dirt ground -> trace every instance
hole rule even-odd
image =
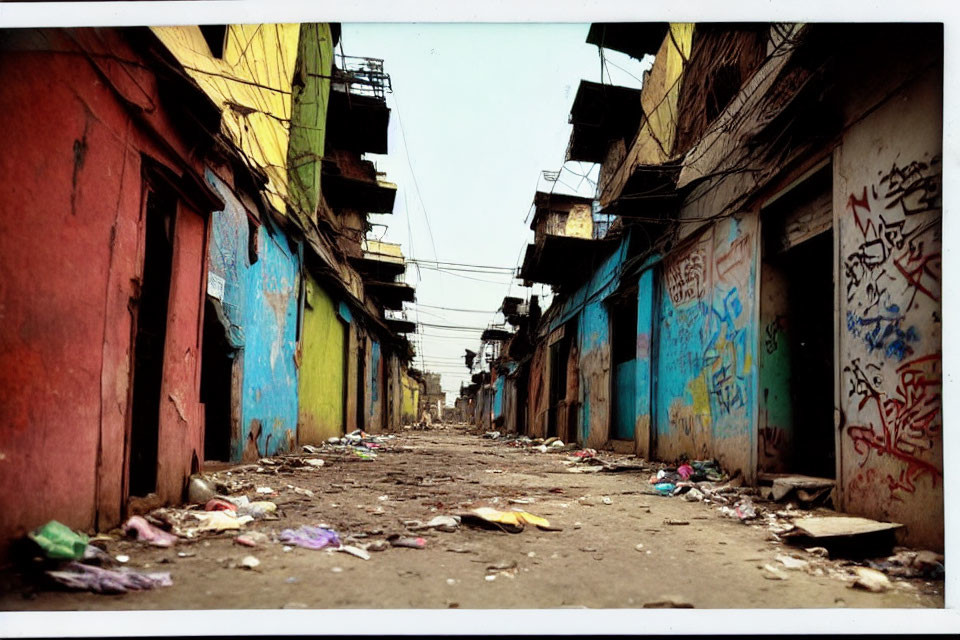
[[[404,521],[423,520],[481,505],[509,510],[517,505],[509,499],[530,500],[522,508],[545,518],[563,531],[545,531],[529,526],[518,534],[463,526],[452,532],[412,532],[426,539],[426,549],[388,548],[365,560],[340,552],[291,548],[272,541],[253,549],[233,543],[236,532],[213,534],[165,550],[120,537],[107,543],[109,553],[130,555],[128,567],[171,573],[174,586],[114,596],[51,590],[30,579],[29,568],[0,571],[0,610],[36,610],[360,608],[629,608],[673,598],[699,608],[890,607],[943,607],[943,581],[894,580],[894,589],[880,594],[854,589],[838,577],[785,569],[775,558],[784,552],[841,570],[843,560],[822,560],[773,539],[763,524],[747,525],[720,513],[716,506],[652,494],[647,472],[569,474],[563,453],[540,453],[482,439],[457,426],[421,432],[405,431],[373,460],[365,461],[346,452],[323,451],[325,466],[276,474],[270,467],[231,476],[276,489],[281,519],[251,522],[244,528],[271,534],[303,524],[327,524],[342,536],[367,534],[359,543],[385,539],[390,533],[405,533]],[[257,569],[243,569],[239,561],[249,554],[261,560]],[[767,564],[780,567],[787,579],[768,579]],[[295,493],[288,485],[313,491],[313,496]]]

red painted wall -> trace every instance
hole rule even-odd
[[[4,139],[0,155],[0,410],[0,545],[53,518],[80,529],[118,525],[126,497],[125,442],[129,428],[130,378],[135,314],[130,307],[142,269],[144,249],[142,152],[181,172],[185,163],[200,171],[200,165],[162,110],[152,73],[141,68],[77,54],[78,46],[132,60],[137,58],[114,29],[0,32],[0,126]],[[199,361],[207,231],[204,215],[180,204],[176,227],[160,427],[158,493],[167,502],[179,499],[195,452],[202,461],[203,428],[199,400]],[[129,102],[146,108],[138,117]]]

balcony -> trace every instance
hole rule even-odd
[[[328,109],[327,146],[338,148],[359,152],[387,154],[387,133],[389,122],[390,110],[386,105],[386,93],[392,92],[390,76],[384,72],[383,59],[338,55],[333,71]]]

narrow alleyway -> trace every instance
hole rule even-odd
[[[28,566],[2,574],[0,606],[3,610],[369,608],[474,608],[637,607],[670,601],[700,608],[869,607],[943,607],[943,581],[892,579],[893,588],[880,594],[852,588],[841,576],[849,572],[842,560],[828,560],[773,539],[762,520],[745,524],[704,503],[657,495],[648,481],[649,469],[613,473],[570,473],[570,452],[511,446],[469,433],[466,426],[446,425],[423,431],[407,430],[382,444],[375,459],[361,459],[352,449],[328,446],[295,457],[324,460],[324,465],[290,468],[283,457],[221,469],[214,475],[237,489],[226,496],[275,501],[280,519],[253,521],[238,531],[200,534],[194,539],[181,539],[171,548],[156,548],[113,531],[103,546],[113,557],[128,555],[127,568],[169,572],[173,586],[115,596],[52,590],[38,581],[39,571]],[[519,534],[472,526],[466,520],[452,531],[425,530],[417,526],[439,515],[458,514],[483,505],[508,511],[519,507],[549,520],[553,532],[528,525]],[[339,551],[288,547],[277,539],[282,530],[317,524],[337,531],[343,543],[370,549],[368,561]],[[424,549],[389,546],[378,552],[371,552],[392,534],[424,538]],[[258,531],[268,536],[254,548],[235,544],[236,535]],[[805,568],[790,570],[776,558],[788,555],[809,562]],[[603,459],[639,462],[634,457],[602,452]],[[241,565],[247,555],[260,561],[252,570]],[[274,495],[258,495],[257,487],[272,487]]]

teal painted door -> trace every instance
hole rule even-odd
[[[633,440],[635,433],[636,395],[636,359],[631,359],[615,366],[614,375],[614,429],[613,438],[621,440]]]

